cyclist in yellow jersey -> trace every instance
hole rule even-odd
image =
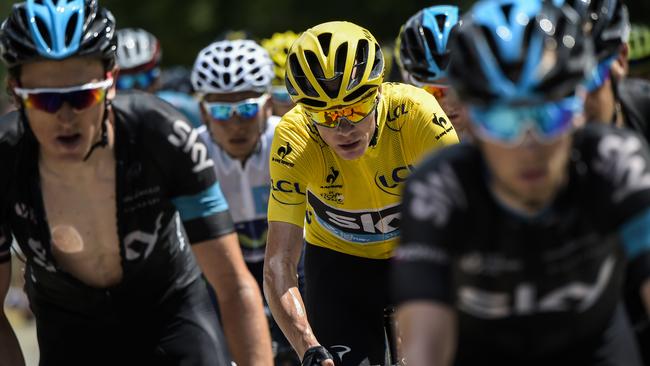
[[[384,324],[384,309],[388,307],[387,277],[388,261],[399,237],[401,187],[412,168],[429,152],[437,148],[459,142],[455,130],[433,96],[416,87],[393,83],[383,83],[384,63],[379,44],[367,30],[348,22],[328,22],[305,31],[293,44],[287,59],[286,86],[296,106],[282,118],[276,129],[270,159],[272,186],[268,215],[269,227],[265,264],[264,290],[274,317],[305,365],[336,365],[384,364],[386,355]],[[305,304],[297,288],[296,267],[303,244],[303,227],[307,244],[305,252]]]

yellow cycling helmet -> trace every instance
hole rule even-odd
[[[294,42],[289,52],[285,84],[293,101],[313,110],[324,110],[354,104],[374,94],[383,81],[384,62],[380,46],[370,32],[363,28],[350,22],[335,21],[321,24],[307,30]]]
[[[628,57],[631,64],[642,61],[646,61],[650,59],[650,26],[637,24],[632,24],[629,41],[629,55]]]
[[[265,39],[261,41],[261,45],[267,50],[274,64],[274,71],[275,77],[272,84],[283,84],[285,77],[285,70],[287,57],[292,44],[298,37],[298,35],[292,31],[287,31],[282,33],[274,33],[271,38]]]

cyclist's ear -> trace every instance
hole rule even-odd
[[[118,66],[114,66],[112,69],[106,72],[105,78],[111,78],[113,79],[113,83],[109,89],[106,97],[109,101],[114,99],[116,94],[116,90],[117,80],[119,76],[119,70]]]
[[[201,117],[201,121],[210,131],[210,123],[209,123],[211,119],[209,115],[207,110],[205,108],[203,103],[202,103],[204,99],[204,96],[199,96],[199,101],[196,103],[199,103],[199,108]]]
[[[272,116],[273,112],[273,105],[272,98],[267,98],[267,99],[263,106],[264,120],[266,120]]]
[[[19,82],[15,78],[10,75],[8,75],[6,81],[6,90],[15,107],[19,109],[22,107],[22,100],[15,94],[14,89],[15,88],[20,86]]]

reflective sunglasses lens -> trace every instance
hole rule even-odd
[[[125,90],[132,89],[135,83],[135,78],[131,75],[124,75],[119,77],[116,83],[116,85],[117,89],[121,90]]]
[[[437,99],[441,99],[445,97],[447,94],[447,87],[443,87],[431,85],[426,85],[422,88]]]
[[[242,103],[238,105],[237,106],[237,112],[242,118],[246,119],[250,119],[255,117],[258,113],[260,109],[259,104],[257,103]]]
[[[87,108],[95,104],[103,99],[106,93],[105,89],[91,89],[89,90],[84,90],[72,92],[64,94],[64,97],[71,107],[78,110],[82,110]]]
[[[59,93],[39,93],[35,94],[29,94],[26,100],[26,107],[38,109],[50,113],[54,113],[60,109],[63,104],[64,100],[63,94]]]
[[[213,119],[223,121],[230,119],[233,113],[233,109],[231,105],[223,104],[214,104],[209,106],[210,113]]]
[[[486,134],[493,139],[507,143],[511,143],[520,138],[523,130],[523,125],[518,114],[515,110],[505,107],[495,107],[491,108],[470,108],[470,114],[474,123]]]
[[[376,107],[376,98],[370,97],[365,100],[351,106],[334,110],[316,111],[310,111],[312,121],[315,123],[325,127],[331,128],[338,127],[340,119],[345,119],[349,122],[354,123],[358,123],[364,120]]]
[[[605,60],[598,64],[590,74],[584,85],[588,92],[592,92],[600,87],[609,79],[611,71],[611,67],[616,58],[611,58]]]
[[[537,121],[537,126],[539,131],[544,138],[550,139],[560,135],[566,131],[572,126],[572,122],[577,113],[579,113],[582,109],[582,104],[578,98],[573,97],[556,103],[551,103],[544,106],[542,111],[540,111],[541,116]]]
[[[290,95],[287,90],[286,87],[282,86],[274,86],[271,91],[272,99],[273,99],[278,102],[283,103],[288,103],[292,102]]]

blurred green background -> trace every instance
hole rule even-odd
[[[190,66],[199,51],[226,30],[248,30],[258,38],[266,38],[276,31],[284,31],[290,29],[298,32],[321,22],[332,20],[349,20],[367,28],[382,42],[394,40],[399,30],[400,25],[421,8],[437,4],[456,3],[465,11],[475,0],[437,1],[403,0],[326,0],[317,2],[301,0],[100,0],[101,4],[112,10],[117,19],[118,28],[125,27],[141,27],[155,34],[161,39],[163,50],[163,66],[180,64]],[[650,23],[650,0],[627,0],[633,21]],[[14,2],[10,0],[0,0],[0,18],[5,18]],[[4,76],[4,68],[0,65],[0,78]]]

